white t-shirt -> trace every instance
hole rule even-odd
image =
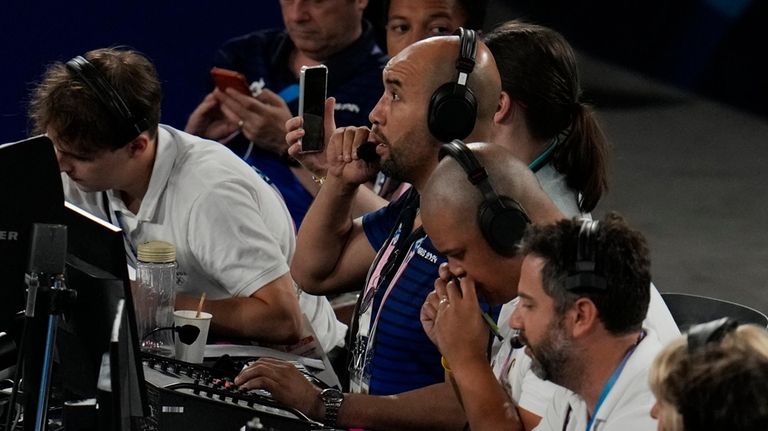
[[[551,163],[547,163],[538,170],[535,174],[542,188],[566,218],[570,218],[581,215],[591,218],[590,213],[581,214],[578,205],[577,194],[567,187],[565,175],[557,171]]]
[[[491,363],[494,373],[510,397],[522,408],[542,417],[559,386],[536,377],[530,369],[531,359],[524,353],[524,349],[512,349],[509,342],[500,343],[496,341],[494,347],[495,354]],[[662,346],[677,338],[681,334],[670,312],[653,282],[650,287],[651,293],[647,315],[642,327],[649,329],[647,338],[651,337],[656,339]],[[505,340],[509,340],[511,329],[509,325],[509,320],[519,299],[516,298],[502,306],[498,320],[501,334]]]
[[[588,431],[603,431],[607,430],[628,431],[653,431],[657,428],[656,420],[650,417],[650,410],[656,400],[648,384],[648,373],[654,358],[663,347],[650,329],[647,335],[640,343],[628,359],[617,380],[596,412],[594,422]],[[539,431],[587,431],[588,417],[587,405],[579,396],[564,388],[558,387],[548,408],[541,422],[534,430]]]
[[[204,291],[210,299],[250,296],[268,283],[289,272],[289,264],[295,250],[295,234],[292,221],[283,200],[255,171],[222,145],[161,125],[158,132],[157,152],[148,189],[137,215],[128,210],[119,196],[110,190],[105,193],[108,199],[109,215],[101,193],[82,192],[66,175],[62,175],[65,193],[68,201],[122,228],[129,243],[129,261],[135,260],[136,245],[152,240],[162,240],[175,244],[180,284],[177,291],[198,297]],[[336,320],[327,298],[301,295],[300,304],[326,351],[343,343],[345,326]]]
[[[509,396],[522,408],[539,416],[543,416],[556,391],[561,388],[554,384],[536,377],[530,369],[532,359],[524,353],[524,349],[512,349],[508,341],[503,343],[494,340],[491,365],[495,375]],[[535,173],[543,189],[553,201],[567,219],[576,216],[592,217],[589,213],[583,214],[579,212],[576,195],[565,183],[565,176],[555,170],[550,162]],[[669,310],[654,284],[650,283],[651,293],[647,315],[642,327],[651,329],[651,333],[664,345],[678,337],[680,332]],[[505,340],[509,340],[511,332],[509,320],[519,299],[516,298],[502,306],[498,320],[501,335]]]

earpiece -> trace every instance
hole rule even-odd
[[[597,247],[596,240],[600,223],[596,220],[583,219],[581,225],[577,242],[576,259],[572,268],[566,280],[566,289],[570,291],[579,290],[605,290],[607,286],[606,278],[596,272]]]
[[[86,85],[118,122],[120,129],[121,137],[120,142],[116,143],[117,148],[121,148],[124,144],[133,140],[141,133],[149,128],[148,122],[145,117],[138,118],[132,113],[123,99],[102,73],[90,62],[82,56],[76,56],[66,63],[67,69],[73,73],[74,77]]]
[[[687,334],[687,347],[689,353],[694,353],[703,348],[706,344],[720,341],[729,333],[733,331],[739,326],[736,320],[726,317],[720,319],[695,325],[690,328]]]
[[[448,155],[455,159],[467,174],[469,181],[479,189],[483,196],[483,201],[478,208],[477,219],[481,232],[486,241],[496,253],[505,256],[513,256],[530,220],[521,205],[514,199],[496,193],[489,181],[487,172],[467,146],[461,140],[455,140],[442,145],[439,154],[440,159]]]
[[[431,97],[428,109],[428,126],[431,134],[441,142],[449,142],[454,139],[465,139],[474,129],[477,113],[477,104],[474,94],[467,86],[468,77],[474,68],[477,48],[477,36],[474,30],[459,28],[456,32],[460,38],[460,48],[459,57],[456,63],[456,67],[458,74],[456,81],[446,83],[437,88]]]

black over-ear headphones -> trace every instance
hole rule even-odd
[[[454,139],[464,139],[471,133],[474,128],[477,112],[477,104],[474,94],[467,86],[468,77],[474,68],[477,48],[477,36],[474,30],[460,28],[456,32],[460,38],[460,48],[459,57],[456,63],[456,67],[458,74],[456,81],[446,83],[437,88],[431,97],[428,109],[428,126],[431,134],[441,142],[449,142]]]
[[[566,280],[566,289],[570,291],[579,290],[605,290],[607,286],[606,278],[596,272],[597,248],[596,238],[598,233],[599,225],[598,221],[584,218],[579,231],[576,247],[576,258],[573,266]]]
[[[121,140],[115,144],[117,148],[122,147],[124,144],[133,140],[141,133],[149,128],[148,120],[144,117],[138,118],[133,115],[125,102],[116,90],[109,82],[103,74],[90,62],[82,56],[76,56],[66,63],[67,69],[73,73],[75,77],[87,86],[98,99],[102,105],[106,107],[114,118],[119,122]]]
[[[467,174],[468,180],[480,190],[483,196],[483,201],[478,208],[477,220],[482,234],[486,241],[495,252],[503,256],[513,256],[516,252],[518,243],[522,237],[530,220],[521,205],[513,198],[497,194],[489,181],[487,172],[477,159],[471,150],[461,140],[455,140],[442,145],[439,154],[439,160],[448,155],[454,158]]]
[[[727,334],[735,330],[739,325],[737,321],[727,317],[692,326],[687,333],[687,348],[689,353],[694,353],[701,349],[706,345],[710,343],[720,342]]]

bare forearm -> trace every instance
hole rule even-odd
[[[360,427],[368,429],[427,430],[461,430],[467,421],[452,390],[444,383],[430,386],[392,396],[375,396],[356,394],[347,394],[344,402],[339,413],[338,424],[344,427]]]
[[[346,187],[336,183],[335,178],[329,178],[328,182],[322,187],[306,215],[298,233],[296,252],[292,261],[291,274],[296,281],[305,291],[315,294],[323,294],[332,292],[340,287],[332,281],[333,276],[338,270],[339,263],[353,229],[352,210],[352,204],[357,192],[357,187]]]
[[[211,322],[211,331],[214,335],[226,337],[239,337],[253,339],[269,343],[286,344],[297,342],[300,336],[301,319],[298,308],[271,305],[257,298],[251,297],[236,297],[218,300],[206,300],[202,310],[214,315]],[[176,302],[176,309],[197,309],[198,299],[178,294]]]
[[[463,405],[470,427],[473,431],[494,430],[501,429],[515,431],[523,431],[523,427],[514,404],[509,398],[493,374],[487,363],[478,363],[460,367],[454,370],[451,375],[460,393]]]

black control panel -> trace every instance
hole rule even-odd
[[[146,419],[142,428],[149,431],[160,430],[239,430],[254,417],[258,417],[265,429],[282,430],[319,430],[326,429],[322,424],[311,420],[297,410],[278,403],[269,392],[262,390],[247,390],[234,384],[234,377],[252,358],[230,358],[226,355],[210,366],[193,364],[157,356],[143,354],[143,360],[151,413],[151,417]],[[314,384],[322,385],[301,362],[293,362]]]

